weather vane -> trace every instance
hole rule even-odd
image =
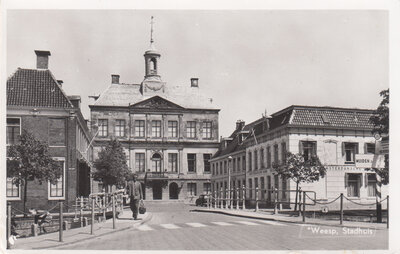
[[[154,17],[152,15],[151,17],[151,23],[150,21],[151,27],[151,41],[150,39],[151,44],[154,42],[153,37],[153,28],[154,20],[153,22]]]

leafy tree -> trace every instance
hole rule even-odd
[[[373,134],[378,133],[382,136],[389,136],[389,89],[380,92],[380,96],[383,97],[381,102],[378,107],[368,121],[374,125],[372,132]],[[380,169],[376,168],[372,169],[380,176],[382,180],[381,180],[383,184],[389,184],[389,155],[385,154],[385,167]]]
[[[7,167],[7,176],[13,178],[13,183],[19,185],[24,183],[24,196],[23,211],[26,212],[27,193],[28,189],[27,186],[28,180],[38,180],[40,184],[44,181],[49,181],[53,184],[55,184],[62,173],[62,169],[59,163],[58,163],[49,156],[48,144],[35,138],[32,134],[25,130],[23,130],[19,143],[11,145],[8,150]]]
[[[275,174],[280,176],[284,179],[289,179],[293,180],[296,184],[296,191],[295,206],[294,210],[297,211],[297,204],[298,198],[299,184],[303,182],[310,183],[318,181],[320,177],[324,177],[326,173],[326,169],[321,163],[318,157],[315,155],[310,156],[308,160],[305,160],[304,156],[301,153],[295,154],[288,152],[286,156],[286,160],[280,164],[274,162],[273,167],[276,173]]]
[[[108,187],[114,185],[119,186],[123,186],[126,180],[129,176],[130,172],[127,165],[127,159],[120,142],[114,139],[109,142],[107,146],[100,151],[98,159],[94,162],[94,166],[96,170],[93,174],[94,180],[101,181],[104,185]]]

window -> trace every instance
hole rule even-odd
[[[376,195],[376,174],[367,174],[367,186],[368,196],[371,197],[375,197]]]
[[[152,161],[152,171],[157,172],[161,172],[161,160],[162,158],[160,154],[158,153],[154,153],[151,159]]]
[[[136,171],[140,172],[144,172],[145,170],[145,153],[135,153],[135,165]]]
[[[373,143],[366,143],[365,146],[365,154],[375,154],[375,144]]]
[[[7,118],[7,128],[6,139],[7,145],[10,145],[15,144],[19,141],[19,137],[21,133],[20,122],[20,118]]]
[[[222,176],[223,172],[223,162],[220,162],[220,173]]]
[[[274,146],[274,161],[275,163],[279,163],[279,155],[278,144],[277,144],[275,145]]]
[[[210,139],[212,138],[212,122],[204,122],[203,125],[203,138]]]
[[[227,174],[227,161],[224,161],[224,174]]]
[[[279,189],[279,179],[278,175],[274,175],[274,188]]]
[[[18,185],[15,183],[13,183],[13,178],[9,177],[7,177],[6,184],[6,197],[9,199],[20,199],[20,185]]]
[[[257,170],[258,168],[258,152],[256,149],[254,152],[254,169]]]
[[[210,164],[209,160],[211,159],[211,154],[203,154],[204,170],[205,173],[210,173]]]
[[[285,179],[282,179],[282,196],[281,196],[283,200],[285,200],[287,196],[286,194],[288,193],[286,193],[287,189],[287,183]]]
[[[49,142],[49,146],[65,146],[66,141],[65,124],[65,119],[61,118],[57,119],[49,118],[48,121],[49,134],[48,138]]]
[[[187,189],[188,196],[196,196],[197,194],[197,190],[196,190],[197,188],[196,183],[187,183],[187,187],[188,191]]]
[[[281,152],[282,162],[285,162],[286,160],[286,143],[282,143],[281,146]]]
[[[264,149],[261,149],[260,152],[260,168],[264,168],[265,167],[264,162]]]
[[[64,198],[64,181],[65,165],[65,161],[63,160],[57,160],[57,164],[58,163],[62,170],[60,177],[55,184],[51,184],[49,181],[49,199],[57,199]]]
[[[124,137],[125,135],[125,120],[116,120],[115,131],[115,136],[118,137]]]
[[[196,154],[187,154],[188,170],[188,172],[196,172]]]
[[[177,137],[178,133],[178,122],[176,121],[168,121],[168,133],[169,137]]]
[[[249,197],[251,200],[252,196],[252,179],[249,179]]]
[[[300,147],[301,145],[300,152],[304,153],[303,154],[304,158],[306,161],[310,159],[312,155],[316,155],[316,142],[312,141],[300,141]]]
[[[242,161],[242,170],[245,171],[246,171],[246,158],[247,157],[243,156]]]
[[[203,183],[203,193],[206,194],[211,194],[211,183]]]
[[[219,164],[218,161],[216,164],[215,162],[216,170],[216,175],[220,174],[219,173],[219,166],[218,168]]]
[[[355,162],[355,154],[359,153],[358,152],[358,143],[344,143],[344,150],[345,160],[345,164],[354,164]]]
[[[261,184],[260,188],[261,190],[260,189],[261,193],[261,199],[264,200],[265,194],[265,182],[264,177],[261,177],[260,180],[260,186]]]
[[[271,176],[267,176],[267,200],[270,201],[271,201],[271,187],[272,189],[271,182]]]
[[[196,138],[196,122],[194,121],[188,121],[187,124],[187,138]]]
[[[106,119],[99,119],[98,122],[99,129],[98,132],[98,136],[101,137],[107,137],[108,135],[108,120]]]
[[[352,174],[346,173],[347,191],[347,196],[350,197],[359,197],[360,192],[361,180],[361,174]]]
[[[251,171],[252,169],[252,154],[250,151],[248,154],[249,167],[248,170]]]
[[[144,137],[145,135],[145,121],[143,120],[135,120],[135,136],[138,137]]]
[[[239,173],[241,164],[240,161],[241,163],[240,158],[241,157],[238,157],[237,160],[237,170]]]
[[[236,158],[233,158],[232,163],[232,171],[235,172],[236,172]]]
[[[177,153],[169,153],[168,156],[168,166],[171,172],[178,172],[177,161],[178,161],[177,158]]]
[[[267,147],[267,168],[270,168],[271,166],[271,151],[270,147]]]
[[[161,121],[159,120],[156,120],[152,121],[152,137],[161,137]]]

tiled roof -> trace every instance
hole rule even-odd
[[[21,106],[34,107],[57,108],[72,108],[73,106],[70,102],[52,74],[49,70],[23,69],[19,68],[7,81],[7,106]]]
[[[196,87],[191,87],[173,86],[166,84],[163,92],[160,91],[157,95],[164,98],[185,108],[198,109],[217,109],[215,104],[211,98],[206,96],[200,92],[200,88]],[[145,100],[155,96],[154,94],[144,95],[141,93],[139,84],[111,84],[100,96],[93,105],[96,106],[120,106],[125,107]]]
[[[298,107],[294,106],[291,114],[291,119],[288,125],[296,125],[325,127],[348,128],[371,128],[374,126],[369,121],[370,118],[374,111],[372,110],[348,109],[344,108],[314,107]]]
[[[250,133],[244,135],[243,140],[247,137],[252,136],[251,130],[255,127],[255,132],[257,136],[256,126],[262,124],[262,119],[258,119],[258,120],[244,126],[242,130],[237,130],[237,129],[228,137],[233,139],[231,140],[225,149],[223,149],[219,148],[212,158],[214,158],[229,154],[237,151],[244,150],[245,146],[243,142],[239,144],[239,142],[238,135],[240,131],[247,131]]]

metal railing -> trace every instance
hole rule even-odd
[[[116,222],[117,212],[123,213],[123,202],[124,190],[119,190],[111,193],[93,193],[88,196],[90,197],[77,197],[75,203],[72,207],[68,206],[65,201],[59,201],[57,205],[47,210],[46,213],[50,214],[50,212],[58,208],[59,215],[58,224],[51,226],[58,226],[59,236],[59,241],[63,242],[63,231],[68,229],[68,222],[64,220],[64,213],[65,207],[69,210],[75,210],[75,215],[74,219],[78,219],[78,210],[79,212],[80,227],[88,226],[88,219],[82,215],[84,212],[90,211],[91,217],[91,234],[94,234],[94,230],[95,214],[102,214],[103,219],[106,220],[106,212],[112,210],[113,229],[116,229]],[[25,216],[30,216],[32,215],[13,207],[9,201],[7,204],[7,231],[6,235],[7,239],[7,248],[11,248],[9,240],[11,236],[12,228],[12,210]],[[37,237],[37,231],[38,225],[34,223],[31,225],[32,235]]]

